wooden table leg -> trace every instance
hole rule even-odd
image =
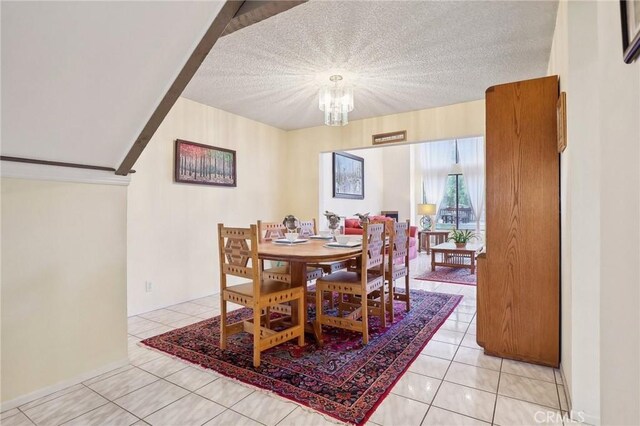
[[[296,286],[300,286],[304,289],[303,294],[303,306],[306,306],[307,301],[306,296],[307,287],[306,276],[303,272],[305,268],[305,264],[296,262],[290,262],[290,267],[291,281],[292,285]],[[298,311],[297,304],[293,303],[291,305],[291,319],[293,323],[298,317]],[[304,319],[305,325],[307,321],[306,309],[305,308]]]
[[[431,253],[431,271],[435,271],[435,257],[436,253],[432,248]]]
[[[305,329],[306,332],[313,333],[316,341],[321,347],[322,342],[313,324],[309,323],[308,319],[307,304],[307,287],[308,283],[306,279],[306,264],[301,262],[290,262],[291,284],[297,284],[302,286],[304,290],[303,293],[303,303],[304,313],[303,313]],[[296,305],[292,303],[292,320],[297,317],[298,314]]]
[[[475,253],[471,253],[470,258],[471,269],[471,273],[472,275],[475,274]]]
[[[428,233],[426,236],[426,252],[428,256],[431,252],[431,247],[430,249],[431,243],[431,237]]]

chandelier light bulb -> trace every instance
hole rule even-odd
[[[325,113],[325,124],[331,126],[343,126],[348,124],[348,113],[352,111],[354,107],[353,87],[340,83],[344,78],[340,75],[332,75],[329,80],[334,83],[321,87],[319,94],[319,109]]]

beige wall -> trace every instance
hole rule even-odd
[[[286,154],[288,166],[286,171],[287,193],[297,195],[287,202],[288,209],[301,217],[311,217],[319,212],[319,181],[318,154],[324,152],[371,146],[371,136],[374,134],[399,130],[407,130],[409,142],[426,141],[459,137],[483,135],[485,122],[484,100],[480,100],[466,103],[354,121],[345,127],[330,127],[326,126],[303,129],[288,132]]]
[[[562,288],[562,366],[571,396],[573,411],[584,412],[587,423],[617,425],[636,424],[640,415],[638,403],[640,399],[640,305],[638,260],[640,256],[640,230],[638,225],[640,185],[638,162],[640,155],[640,64],[623,64],[619,30],[619,5],[614,2],[560,2],[549,71],[560,75],[562,90],[567,91],[568,147],[562,155],[561,191],[563,216]]]
[[[480,101],[351,122],[346,128],[320,127],[287,132],[182,98],[175,105],[138,161],[129,189],[128,218],[128,314],[133,315],[210,294],[217,290],[218,265],[215,227],[218,222],[245,226],[257,219],[276,220],[291,212],[300,218],[319,218],[320,198],[319,164],[321,152],[371,145],[371,134],[406,128],[411,141],[484,134],[484,102]],[[173,160],[174,141],[178,138],[237,150],[238,188],[227,188],[173,183]],[[366,163],[367,174],[375,169],[379,162],[371,161]],[[384,205],[383,192],[378,190],[380,207],[376,210],[391,208]],[[367,197],[377,192],[374,185],[367,184]],[[152,282],[152,292],[145,292],[146,281]],[[343,214],[356,213],[346,206]]]
[[[176,104],[162,124],[136,164],[137,173],[133,176],[129,189],[128,220],[128,313],[133,315],[211,294],[218,290],[217,223],[235,226],[247,226],[258,219],[281,220],[288,210],[284,202],[292,197],[285,193],[286,189],[284,142],[286,135],[284,131],[182,98]],[[175,138],[237,150],[237,187],[233,188],[177,183],[173,181]],[[152,292],[145,292],[145,281],[152,282]],[[316,155],[307,157],[317,167],[318,159]]]
[[[3,403],[81,376],[127,359],[126,284],[126,213],[127,191],[125,186],[116,186],[3,178],[1,184],[2,211],[1,336],[2,357],[1,394]]]

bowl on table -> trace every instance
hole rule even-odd
[[[320,231],[320,236],[324,238],[328,238],[332,236],[332,232],[327,230],[323,230],[325,231]]]
[[[350,236],[346,235],[337,235],[336,238],[337,243],[341,245],[345,245],[349,243],[351,239]]]
[[[285,237],[288,241],[292,243],[296,241],[298,239],[299,235],[299,233],[295,232],[287,232],[286,234],[285,232]]]

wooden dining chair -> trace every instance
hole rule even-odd
[[[325,273],[331,273],[346,268],[349,262],[319,262],[307,265],[308,268],[315,270],[320,269],[321,272],[320,277]],[[312,219],[299,222],[300,234],[300,238],[308,238],[317,235],[316,219],[312,217]],[[334,301],[332,292],[325,295],[325,299],[329,302],[331,308],[334,308]],[[307,291],[307,298],[310,300],[314,300],[314,290]],[[318,277],[313,279],[320,278]]]
[[[394,222],[389,233],[389,240],[386,259],[387,263],[385,270],[385,279],[388,284],[387,310],[392,323],[394,320],[393,300],[400,300],[405,301],[406,305],[406,311],[410,311],[409,248],[409,241],[410,223],[408,219],[406,222]],[[400,278],[404,278],[405,288],[403,293],[395,292],[395,281]]]
[[[322,326],[327,325],[344,329],[362,332],[364,344],[368,344],[369,339],[368,328],[368,321],[369,313],[380,316],[381,327],[386,327],[384,279],[384,249],[385,243],[384,224],[364,224],[360,269],[356,271],[343,270],[324,276],[316,281],[316,327],[320,337],[322,333]],[[336,316],[327,315],[323,312],[322,299],[325,291],[340,293],[338,311]],[[354,297],[344,300],[345,295]]]
[[[253,366],[259,368],[261,352],[279,344],[297,338],[299,347],[304,345],[304,287],[294,286],[286,282],[266,279],[262,277],[258,252],[258,236],[256,224],[246,228],[230,228],[218,223],[218,239],[220,270],[221,320],[220,348],[226,349],[228,336],[245,331],[253,335]],[[297,304],[297,319],[292,326],[277,331],[261,325],[266,322],[270,307],[286,302]],[[253,309],[253,319],[239,321],[231,324],[227,324],[227,305],[228,301]],[[227,278],[230,275],[250,280],[241,284],[228,285]]]
[[[313,236],[317,235],[317,231],[316,220],[315,218],[299,222],[299,226],[300,230],[299,233],[301,238],[309,238]]]
[[[272,222],[266,222],[259,220],[257,222],[257,226],[260,243],[270,242],[276,239],[283,238],[286,231],[285,227],[282,223]],[[291,282],[291,275],[289,265],[285,262],[280,262],[276,265],[266,269],[262,263],[263,274],[263,278],[283,281],[287,282]],[[319,267],[309,265],[311,266],[307,266],[306,277],[307,281],[315,280],[323,275],[323,270]]]

